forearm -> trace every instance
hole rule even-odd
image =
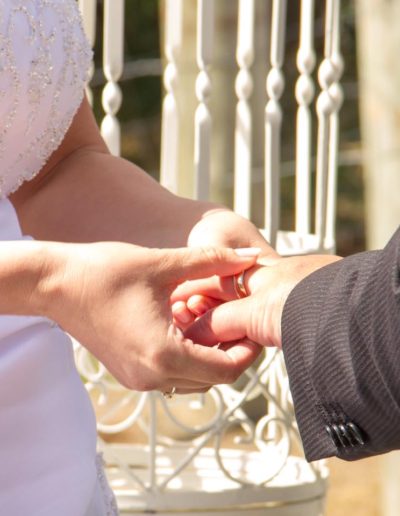
[[[21,203],[17,197],[13,198],[24,232],[33,235],[36,239],[76,242],[105,241],[123,241],[151,247],[173,247],[186,245],[191,228],[208,212],[217,206],[207,203],[197,203],[187,199],[180,198],[170,193],[137,167],[129,162],[96,149],[78,149],[57,165],[35,191]]]
[[[129,242],[153,247],[185,245],[192,227],[207,213],[216,207],[212,204],[195,202],[174,196],[132,163],[110,155],[101,135],[88,102],[84,100],[60,147],[56,150],[38,175],[32,180],[23,184],[10,198],[16,210],[24,232],[42,240],[85,242],[104,240]]]
[[[234,247],[260,246],[266,254],[273,253],[254,225],[223,207],[212,203],[181,198],[170,193],[132,163],[110,155],[102,139],[89,104],[84,100],[62,144],[52,156],[38,176],[31,181],[24,183],[10,199],[16,209],[24,233],[30,234],[37,239],[72,242],[111,241],[121,241],[151,247],[174,247],[188,245],[220,245]]]
[[[53,274],[52,248],[58,244],[29,241],[7,241],[0,243],[0,314],[46,316],[46,308],[48,304],[46,296],[46,278]]]

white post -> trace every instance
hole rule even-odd
[[[212,120],[208,104],[211,93],[211,82],[209,72],[209,68],[212,58],[214,23],[214,0],[198,0],[197,9],[197,50],[196,54],[197,64],[200,70],[196,80],[196,96],[199,103],[195,113],[195,145],[194,154],[195,176],[195,190],[194,194],[195,198],[204,200],[208,198],[209,194],[210,174],[211,152],[211,142]]]
[[[176,61],[177,55],[182,43],[182,23],[183,5],[182,0],[166,0],[165,7],[165,42],[164,46],[166,58],[168,62],[164,71],[164,85],[166,93],[163,103],[162,114],[161,157],[161,163],[160,182],[167,188],[174,193],[178,193],[178,155],[179,129],[178,110],[176,100],[176,91],[178,71]]]
[[[343,71],[343,59],[340,53],[340,0],[337,0],[334,5],[331,61],[336,69],[336,79],[329,89],[329,94],[333,100],[334,108],[330,118],[330,134],[328,175],[327,190],[327,207],[326,228],[324,248],[330,250],[335,251],[335,232],[336,210],[337,186],[338,153],[339,141],[339,111],[342,105],[343,99],[343,92],[339,80]]]
[[[252,138],[252,119],[249,101],[253,88],[253,83],[250,68],[254,59],[254,0],[239,0],[237,48],[236,57],[239,68],[235,84],[235,88],[238,99],[236,110],[235,143],[234,174],[234,208],[237,213],[247,218],[251,217],[251,176],[252,158],[251,154]]]
[[[297,55],[297,65],[300,75],[296,83],[296,98],[298,105],[296,127],[296,204],[295,230],[301,234],[307,234],[311,232],[311,150],[312,126],[310,105],[314,97],[314,84],[311,76],[314,69],[316,60],[314,46],[314,0],[302,0],[300,22],[300,43]]]
[[[96,36],[96,8],[97,4],[96,0],[79,0],[79,5],[81,10],[85,32],[89,42],[92,48],[94,47]],[[93,104],[93,96],[92,91],[89,84],[86,89],[86,93],[88,100],[91,105]],[[88,85],[94,74],[95,67],[93,60],[90,66]]]
[[[103,91],[102,102],[106,115],[103,120],[101,126],[101,132],[111,152],[115,155],[120,155],[120,146],[121,134],[119,121],[116,116],[122,104],[122,94],[119,86],[118,81],[122,74],[124,61],[124,46],[123,42],[124,34],[124,0],[104,0],[104,36],[103,67],[107,83]]]
[[[280,157],[281,135],[282,111],[280,103],[280,99],[284,89],[284,77],[281,69],[284,58],[284,46],[286,30],[286,14],[287,0],[273,0],[272,13],[271,40],[271,51],[270,56],[271,68],[267,76],[266,86],[269,99],[266,106],[265,114],[265,234],[271,245],[275,246],[277,234],[279,228],[280,194]]]
[[[341,103],[341,91],[338,83],[342,70],[340,56],[334,49],[338,49],[339,39],[337,33],[339,29],[339,18],[340,0],[326,0],[326,6],[324,59],[319,67],[318,78],[322,90],[317,100],[318,134],[316,192],[316,232],[319,243],[319,249],[323,250],[326,246],[327,224],[328,183],[331,189],[335,187],[335,180],[329,178],[329,173],[336,174],[337,135],[331,138],[332,127],[337,133],[337,122],[331,117],[336,117]],[[333,220],[331,216],[328,224],[333,227]],[[332,143],[336,146],[336,150],[329,147]],[[330,209],[335,208],[330,201]],[[330,231],[332,237],[332,229]]]

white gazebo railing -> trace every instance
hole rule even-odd
[[[233,516],[248,514],[315,516],[323,514],[327,472],[322,463],[309,464],[301,457],[301,446],[294,419],[290,394],[281,352],[268,349],[258,363],[249,369],[235,385],[214,387],[208,394],[182,397],[167,401],[157,393],[136,393],[122,389],[84,349],[78,347],[76,353],[78,367],[93,398],[98,414],[99,443],[107,464],[107,471],[123,514],[203,514],[209,516],[224,513]],[[325,0],[325,38],[324,55],[318,70],[319,93],[315,96],[312,75],[317,62],[314,46],[314,0],[302,0],[300,6],[300,40],[297,58],[298,77],[295,94],[298,105],[296,122],[296,205],[294,231],[280,231],[280,163],[281,125],[284,117],[281,100],[284,89],[285,30],[287,5],[286,0],[273,0],[270,19],[270,61],[266,81],[268,99],[265,108],[265,211],[263,232],[284,255],[311,252],[331,252],[334,247],[335,194],[338,135],[338,115],[342,98],[339,82],[342,66],[339,45],[339,0]],[[253,85],[255,0],[238,0],[236,107],[234,146],[234,208],[244,216],[250,218],[252,171],[252,114],[250,101]],[[196,59],[198,70],[195,86],[197,104],[194,115],[194,157],[185,167],[193,171],[194,197],[207,198],[209,194],[213,112],[211,107],[214,18],[214,0],[197,0],[197,32]],[[162,116],[161,182],[173,191],[179,192],[178,148],[181,131],[178,88],[180,77],[178,57],[182,54],[182,26],[184,7],[196,0],[165,0],[165,65],[164,76],[165,94]],[[102,133],[112,152],[119,154],[120,129],[117,117],[122,98],[118,83],[123,65],[124,0],[104,0],[104,70],[107,81],[103,95],[105,118],[102,124]],[[90,41],[95,42],[96,0],[80,0]],[[315,104],[317,114],[316,171],[316,199],[312,200],[312,113]]]

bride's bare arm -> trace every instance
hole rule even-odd
[[[177,197],[166,190],[138,167],[127,161],[110,155],[100,135],[90,107],[85,99],[79,110],[62,144],[38,176],[32,181],[23,185],[11,198],[16,209],[24,232],[33,235],[36,239],[76,242],[102,241],[107,240],[128,242],[151,247],[173,247],[186,245],[190,236],[191,245],[228,245],[232,247],[258,246],[270,250],[265,241],[251,223],[220,206],[209,202],[199,202]]]
[[[32,181],[23,185],[11,198],[16,209],[24,232],[33,235],[36,239],[84,242],[103,240],[116,240],[135,243],[140,245],[177,246],[183,244],[183,239],[176,240],[177,228],[187,234],[191,225],[213,206],[205,203],[199,204],[176,198],[136,166],[125,160],[112,156],[108,151],[100,135],[90,108],[85,100],[77,114],[62,144],[38,176]]]
[[[45,298],[47,309],[42,313],[56,321],[98,357],[123,384],[134,389],[155,389],[168,390],[174,385],[180,393],[205,390],[215,383],[234,381],[259,353],[259,347],[245,343],[225,353],[221,350],[195,346],[171,326],[172,316],[168,296],[177,284],[191,277],[190,266],[196,254],[181,255],[153,248],[182,246],[188,243],[195,246],[263,247],[267,253],[270,249],[252,223],[214,204],[183,199],[171,194],[133,164],[109,154],[101,137],[89,106],[85,100],[62,144],[36,178],[22,185],[11,198],[18,214],[23,231],[41,241],[43,246],[52,245],[48,241],[67,242],[55,244],[50,262],[56,271],[49,276],[57,281]],[[234,260],[234,269],[220,264],[223,251],[197,250],[191,253],[200,253],[196,271],[196,277],[217,273],[218,264],[222,275],[235,273],[254,263],[254,257],[243,261]],[[116,241],[140,245],[148,248],[136,248]],[[115,242],[106,244],[83,244],[104,241]],[[45,281],[44,285],[54,285],[54,281]]]

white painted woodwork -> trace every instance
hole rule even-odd
[[[124,0],[104,0],[104,28],[103,51],[103,69],[107,82],[104,88],[102,96],[102,103],[106,114],[102,122],[101,127],[102,135],[110,150],[115,155],[120,155],[120,143],[121,137],[120,124],[116,116],[122,104],[122,94],[118,82],[122,74],[124,61],[124,46],[123,42],[124,34],[124,10],[125,4]]]
[[[244,217],[251,219],[251,197],[252,137],[252,118],[249,101],[253,88],[253,82],[250,68],[254,59],[254,17],[255,7],[254,0],[239,0],[238,27],[236,58],[239,68],[235,84],[235,89],[238,100],[236,108],[235,139],[234,174],[234,210]]]
[[[177,54],[182,44],[182,30],[183,0],[165,0],[166,17],[164,50],[167,61],[163,76],[165,89],[166,93],[163,101],[162,116],[161,151],[160,176],[160,182],[167,188],[174,193],[178,193],[178,156],[179,134],[179,125],[178,108],[176,100],[176,88],[178,80]]]
[[[337,136],[331,134],[333,130],[337,134],[337,113],[341,104],[341,90],[338,82],[342,72],[341,58],[339,52],[339,20],[340,0],[326,0],[325,33],[325,39],[324,58],[318,70],[318,78],[321,89],[317,102],[318,129],[316,183],[316,211],[315,215],[316,225],[315,231],[318,237],[320,250],[322,250],[326,244],[325,240],[327,236],[327,221],[333,228],[334,218],[334,213],[328,215],[327,207],[329,197],[331,210],[335,208],[332,194],[328,196],[328,188],[335,189],[335,179],[332,174],[336,175]],[[333,229],[330,229],[330,244],[333,244]],[[336,148],[331,148],[333,143]]]
[[[211,94],[211,81],[209,70],[212,61],[214,8],[214,0],[197,0],[198,11],[197,14],[197,43],[196,58],[199,71],[196,81],[196,96],[199,103],[195,113],[195,136],[194,155],[195,177],[195,188],[194,197],[205,201],[209,196],[211,156],[211,143],[212,121],[211,113],[209,107],[209,102]]]
[[[332,31],[332,40],[331,59],[334,65],[336,72],[335,82],[329,87],[329,93],[333,101],[334,108],[330,118],[329,153],[328,176],[327,186],[326,223],[324,248],[335,248],[335,233],[336,211],[337,187],[338,150],[339,144],[339,111],[343,102],[343,91],[341,86],[339,80],[343,72],[344,65],[342,56],[340,52],[340,0],[337,0],[334,4]]]
[[[286,16],[287,0],[273,0],[272,7],[271,32],[271,47],[270,54],[271,68],[267,77],[266,86],[269,99],[265,109],[265,231],[269,242],[274,246],[276,245],[277,232],[279,228],[280,210],[280,161],[282,112],[280,101],[284,88],[284,77],[281,69],[284,58],[284,47],[286,32]]]
[[[315,67],[316,59],[314,47],[314,0],[301,0],[300,27],[300,41],[297,56],[297,67],[300,74],[296,84],[295,94],[298,105],[296,125],[296,199],[295,228],[297,233],[306,234],[311,233],[311,173],[312,169],[311,156],[312,119],[310,105],[314,98],[314,84],[311,76]]]

